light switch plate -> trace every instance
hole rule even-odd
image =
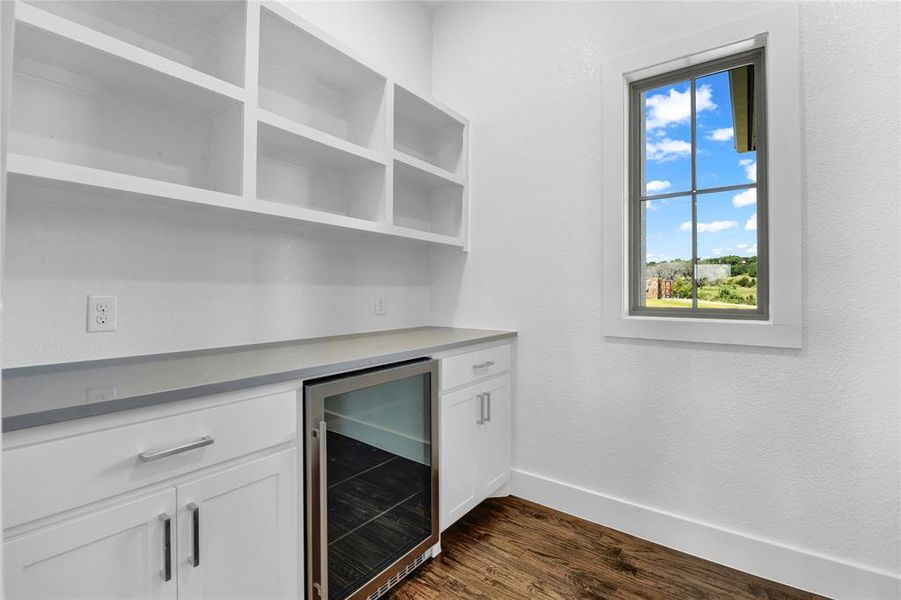
[[[381,296],[375,299],[375,309],[374,311],[376,316],[381,316],[387,314],[387,296]]]
[[[109,332],[117,330],[117,297],[113,296],[88,296],[87,309],[87,332]]]

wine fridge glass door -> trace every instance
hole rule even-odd
[[[308,471],[309,562],[313,593],[324,600],[363,598],[405,564],[405,560],[422,547],[437,543],[437,508],[436,379],[435,361],[423,361],[306,385],[306,427],[310,439]]]

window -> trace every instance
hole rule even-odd
[[[798,5],[783,3],[735,20],[719,22],[681,36],[659,40],[624,54],[609,56],[602,65],[602,128],[601,145],[602,177],[601,265],[604,337],[800,349],[803,339],[802,267],[803,257],[799,20]],[[757,214],[757,305],[711,309],[709,282],[716,273],[700,273],[700,287],[691,276],[691,306],[653,307],[641,302],[635,284],[647,270],[647,261],[648,239],[666,215],[656,208],[680,209],[680,204],[687,206],[667,230],[669,235],[683,233],[682,244],[665,257],[693,260],[713,257],[713,250],[731,248],[728,255],[746,258],[749,254],[733,254],[741,243],[753,245],[743,237],[728,244],[704,245],[730,234],[753,235],[752,215]],[[740,152],[734,148],[737,127],[708,107],[698,112],[698,91],[707,78],[746,65],[754,65],[753,126],[757,133],[755,150]],[[689,143],[688,159],[645,162],[645,169],[661,165],[669,171],[640,174],[633,151],[648,153],[647,145],[630,143],[641,136],[640,121],[630,121],[630,113],[647,120],[647,114],[629,109],[635,92],[652,92],[666,86],[689,92],[686,120],[684,99],[679,117],[689,134],[677,137],[679,125],[660,126],[670,112],[661,109],[651,127],[652,155],[660,159],[686,152],[683,144],[662,143],[663,138]],[[709,168],[724,151],[731,161],[756,157],[757,182],[741,177],[743,165],[732,163],[729,170]],[[732,116],[731,87],[725,101],[711,83],[711,101]],[[636,196],[650,196],[651,210],[645,204],[645,238],[642,242],[641,207]],[[754,188],[754,204],[746,197],[733,202],[735,195]],[[713,183],[701,178],[711,172],[727,183]],[[732,127],[733,140],[722,140],[729,133],[713,131]],[[742,189],[713,191],[729,185],[748,186]],[[691,119],[691,94],[695,94],[695,120]],[[736,295],[746,291],[735,281]],[[680,231],[687,221],[691,232]],[[649,252],[664,255],[652,245]],[[733,212],[723,217],[716,210]]]
[[[763,49],[758,48],[631,82],[629,86],[629,304],[631,315],[766,320],[769,316],[767,256],[766,128]]]

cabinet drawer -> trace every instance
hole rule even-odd
[[[472,351],[467,353],[449,357],[441,360],[441,389],[445,390],[457,387],[478,379],[504,372],[509,370],[511,358],[511,349],[509,344],[505,344]]]
[[[284,392],[223,405],[6,450],[3,454],[3,527],[11,527],[176,476],[295,439],[296,392]],[[206,436],[212,437],[214,443],[144,462],[138,455],[161,452],[200,440]]]

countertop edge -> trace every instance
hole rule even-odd
[[[139,395],[90,404],[47,410],[2,418],[2,432],[9,432],[163,404],[290,381],[295,379],[299,380],[375,366],[469,346],[484,344],[517,337],[517,331],[499,331],[494,334],[476,338],[420,347],[402,351],[371,355],[367,357],[318,365],[287,371],[279,371],[261,375]]]

